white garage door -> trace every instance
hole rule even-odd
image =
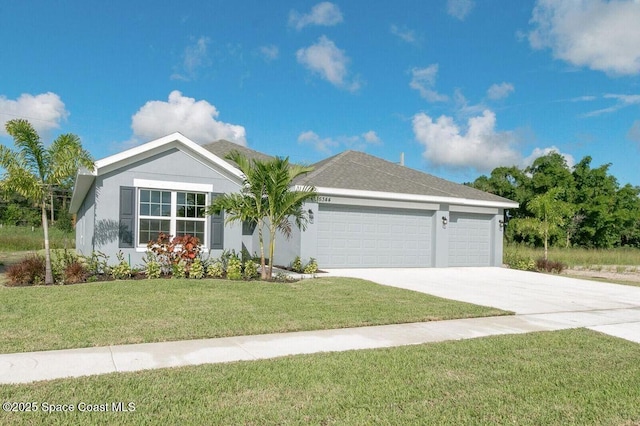
[[[449,218],[449,222],[447,226],[449,235],[449,254],[448,256],[449,266],[490,266],[491,240],[491,215],[486,215],[466,213],[456,213],[452,212]]]
[[[322,204],[319,206],[318,223],[318,264],[322,267],[330,268],[351,267],[431,267],[431,234],[432,212],[414,210],[331,205]]]

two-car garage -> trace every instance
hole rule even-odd
[[[434,267],[435,251],[445,249],[448,266],[487,266],[491,264],[492,215],[486,214],[451,212],[445,225],[433,210],[371,207],[348,205],[320,204],[318,209],[317,240],[317,259],[319,264],[327,268],[362,267]],[[448,239],[447,244],[438,244],[437,235]]]

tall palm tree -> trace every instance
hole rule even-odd
[[[66,155],[78,155],[79,139],[74,135],[60,135],[47,150],[42,142],[39,135],[28,121],[23,119],[15,119],[7,122],[5,127],[8,134],[13,137],[17,152],[0,144],[0,166],[6,170],[0,185],[3,192],[14,192],[38,204],[41,209],[45,251],[45,284],[53,284],[46,206],[47,200],[51,194],[52,186],[62,183],[62,176],[69,176],[68,166],[76,159],[61,159]],[[93,162],[88,153],[83,165],[93,168]],[[58,160],[64,164],[56,164]]]
[[[264,164],[266,204],[266,223],[270,231],[269,254],[269,263],[268,278],[272,276],[276,232],[280,231],[288,240],[291,236],[292,230],[292,218],[299,229],[305,230],[309,219],[308,214],[303,208],[303,203],[317,197],[317,192],[313,186],[305,186],[295,189],[291,189],[293,181],[299,176],[311,172],[314,168],[290,164],[288,158],[277,158]]]
[[[219,213],[224,210],[226,214],[225,223],[241,221],[255,224],[258,232],[261,261],[261,279],[268,279],[272,278],[273,259],[275,248],[275,240],[277,231],[281,232],[286,238],[290,238],[292,230],[292,219],[299,228],[305,230],[308,222],[308,215],[302,208],[303,204],[317,195],[314,187],[308,186],[292,189],[293,180],[299,176],[310,172],[313,168],[290,164],[288,158],[277,158],[265,161],[257,160],[250,160],[237,151],[233,151],[225,157],[236,163],[244,176],[241,193],[225,194],[216,198],[208,209],[208,214]],[[265,224],[269,231],[269,264],[267,269],[266,265],[263,235]]]

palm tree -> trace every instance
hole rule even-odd
[[[258,232],[261,261],[261,279],[268,279],[272,278],[273,259],[275,248],[275,240],[277,231],[281,232],[286,238],[290,238],[292,230],[292,218],[298,228],[305,230],[308,222],[308,214],[302,209],[303,203],[317,196],[315,188],[308,186],[292,189],[293,182],[297,177],[310,172],[313,168],[290,164],[288,158],[276,158],[268,161],[250,160],[237,151],[233,151],[225,157],[236,163],[244,176],[242,189],[240,193],[222,195],[216,198],[208,209],[208,214],[217,214],[224,210],[226,214],[225,223],[241,221],[255,224]],[[266,267],[263,233],[266,224],[269,231],[269,267]]]
[[[268,277],[271,278],[272,274],[276,232],[280,231],[288,240],[291,236],[292,230],[292,218],[299,229],[305,230],[309,219],[308,214],[302,207],[305,202],[317,197],[316,189],[311,186],[305,186],[292,190],[291,185],[298,176],[311,172],[314,168],[290,164],[288,158],[282,158],[278,157],[264,165],[265,174],[266,214],[266,223],[270,231],[269,254],[269,264]]]
[[[81,150],[83,165],[93,168],[93,162],[88,154],[82,149],[78,138],[74,135],[62,135],[55,140],[50,148],[45,148],[38,134],[30,123],[23,119],[15,119],[7,122],[5,127],[8,134],[12,136],[18,150],[14,151],[0,144],[0,167],[6,169],[1,183],[2,192],[14,192],[38,204],[41,209],[45,251],[45,284],[53,284],[46,206],[47,200],[51,195],[52,186],[62,184],[63,177],[70,176],[69,165],[77,160],[77,158],[63,159],[64,155],[80,155]],[[55,164],[58,160],[62,164]]]
[[[544,259],[548,261],[548,245],[550,237],[560,231],[567,221],[573,214],[573,209],[570,204],[558,199],[561,194],[560,189],[554,188],[547,192],[536,196],[527,203],[527,208],[533,213],[534,217],[518,219],[513,219],[511,222],[517,231],[524,232],[532,232],[538,236],[543,240],[544,248]]]

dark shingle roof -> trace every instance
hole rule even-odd
[[[311,184],[317,187],[335,188],[409,194],[470,199],[499,202],[512,202],[510,200],[467,186],[452,182],[357,151],[347,151],[313,164],[314,170],[309,174],[298,179],[296,184]]]
[[[393,163],[359,151],[346,151],[313,164],[313,172],[297,179],[295,184],[310,184],[317,187],[347,189],[395,193],[459,198],[497,202],[512,202],[512,201],[474,188],[442,179],[426,173]],[[274,157],[225,140],[220,140],[202,146],[204,148],[233,165],[237,165],[224,157],[230,152],[236,150],[250,159],[269,160]]]
[[[230,160],[226,159],[226,155],[235,150],[238,151],[250,160],[256,159],[257,160],[268,160],[273,159],[273,157],[238,144],[225,140],[219,140],[201,146],[202,147],[222,159],[235,166],[237,165]]]

